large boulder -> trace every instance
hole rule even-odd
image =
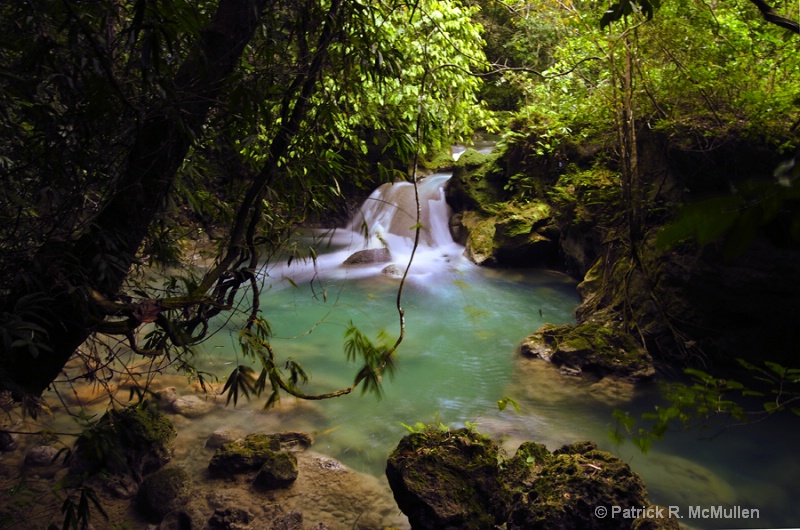
[[[458,216],[459,223],[467,233],[464,243],[466,247],[466,255],[477,264],[516,267],[547,266],[557,267],[560,261],[558,242],[559,234],[553,225],[549,206],[542,202],[533,201],[522,205],[507,203],[497,206],[490,214],[474,211],[466,211]]]
[[[634,382],[649,380],[655,373],[651,356],[627,333],[593,322],[584,322],[578,325],[566,325],[558,326],[547,324],[522,341],[519,347],[521,354],[530,357],[537,357],[553,363],[568,375],[579,375],[585,372],[598,377],[610,376]]]
[[[402,439],[388,459],[386,474],[397,504],[415,530],[432,530],[448,528],[471,529],[492,528],[496,518],[501,519],[503,514],[495,514],[495,508],[504,505],[499,477],[498,461],[499,451],[497,444],[482,435],[465,429],[444,432],[436,430],[414,433]]]
[[[184,469],[177,467],[165,467],[145,477],[139,489],[138,496],[139,508],[144,515],[154,521],[160,521],[169,513],[182,507],[190,497],[192,489],[190,476]]]
[[[138,485],[144,476],[161,468],[172,458],[177,431],[168,418],[154,405],[149,402],[144,402],[133,406],[118,410],[111,410],[104,415],[97,424],[86,431],[78,438],[70,460],[70,474],[75,475],[87,474],[92,475],[102,473],[107,476],[127,477]]]
[[[676,521],[651,517],[662,512],[644,510],[649,504],[644,484],[626,463],[607,452],[599,451],[593,442],[582,442],[566,446],[551,453],[543,445],[530,442],[523,443],[513,458],[504,458],[495,442],[473,431],[461,429],[454,431],[417,432],[403,438],[389,457],[386,473],[397,503],[415,530],[476,529],[491,529],[502,526],[510,530],[535,528],[543,530],[568,530],[579,528],[590,530],[643,528],[662,529],[677,528]],[[639,515],[650,515],[646,523],[639,519]],[[611,507],[617,507],[619,511],[611,512]]]
[[[649,504],[644,483],[630,468],[626,463],[609,453],[597,449],[596,445],[590,442],[582,442],[562,447],[550,454],[536,446],[533,450],[525,443],[518,451],[518,461],[523,455],[530,470],[520,485],[516,483],[507,522],[508,530],[523,530],[531,528],[546,530],[571,530],[577,528],[590,530],[630,528],[635,518],[612,517],[611,513],[597,512],[599,506],[609,510],[613,507],[639,509]],[[531,453],[535,453],[536,457],[530,458]]]

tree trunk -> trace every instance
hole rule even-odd
[[[120,289],[152,222],[161,210],[191,145],[218,99],[226,81],[233,72],[246,46],[251,39],[266,6],[267,0],[221,0],[217,10],[206,28],[202,31],[194,48],[176,74],[169,100],[143,117],[123,174],[113,195],[84,234],[73,242],[48,242],[37,252],[30,266],[41,274],[37,285],[18,285],[0,304],[2,310],[12,314],[18,312],[22,301],[43,300],[51,317],[37,323],[39,347],[33,349],[28,345],[4,345],[0,360],[0,389],[11,390],[17,400],[26,395],[39,396],[59,374],[75,351],[90,335],[103,318],[93,300],[98,297],[113,298]]]

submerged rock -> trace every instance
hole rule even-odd
[[[138,498],[139,509],[148,517],[156,521],[160,521],[169,513],[183,506],[191,494],[191,480],[187,472],[181,468],[175,467],[167,467],[155,472],[145,477],[139,489]]]
[[[196,395],[188,395],[182,396],[177,394],[174,387],[170,387],[159,393],[164,401],[165,411],[181,415],[188,418],[197,418],[205,415],[212,411],[217,405],[213,402]]]
[[[372,264],[377,263],[384,263],[392,261],[391,254],[388,248],[379,248],[375,249],[369,249],[357,251],[348,257],[344,262],[345,265]]]
[[[254,480],[254,485],[260,488],[269,490],[283,488],[290,486],[298,478],[298,463],[296,458],[293,453],[287,452],[273,452],[267,459],[258,472]]]
[[[220,428],[211,433],[205,443],[206,448],[216,449],[227,443],[233,442],[237,440],[245,437],[246,433],[242,429],[226,428]]]
[[[314,442],[306,432],[290,432],[267,434],[251,434],[231,442],[223,444],[217,448],[209,464],[208,469],[211,475],[217,477],[229,477],[239,474],[259,471],[266,476],[259,479],[261,487],[283,487],[294,481],[297,477],[297,460],[291,452],[304,450]],[[273,485],[278,483],[285,484],[280,486]]]

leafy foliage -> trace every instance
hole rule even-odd
[[[656,406],[653,411],[642,414],[639,421],[628,412],[621,410],[614,410],[615,427],[611,432],[612,439],[619,443],[628,437],[642,452],[648,452],[654,440],[660,440],[672,429],[700,429],[712,436],[734,425],[742,425],[763,420],[779,412],[789,412],[800,417],[800,369],[786,367],[771,361],[765,361],[761,367],[738,358],[739,365],[744,368],[749,384],[732,379],[720,379],[702,370],[690,368],[684,370],[690,382],[672,382],[661,384],[661,394],[667,404]]]

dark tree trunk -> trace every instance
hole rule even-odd
[[[49,319],[36,323],[43,329],[37,333],[43,344],[34,351],[27,345],[4,346],[0,359],[0,389],[11,390],[17,398],[27,395],[39,396],[59,374],[75,351],[91,334],[104,317],[96,302],[97,298],[112,298],[120,289],[148,232],[148,228],[165,203],[177,173],[194,139],[217,102],[226,81],[234,70],[246,46],[251,39],[266,5],[267,0],[221,0],[217,10],[207,27],[202,31],[194,49],[176,74],[170,99],[143,117],[123,174],[116,189],[87,231],[75,241],[46,243],[35,256],[30,266],[40,272],[38,285],[18,285],[0,304],[1,309],[10,313],[18,311],[21,298],[46,300]]]

